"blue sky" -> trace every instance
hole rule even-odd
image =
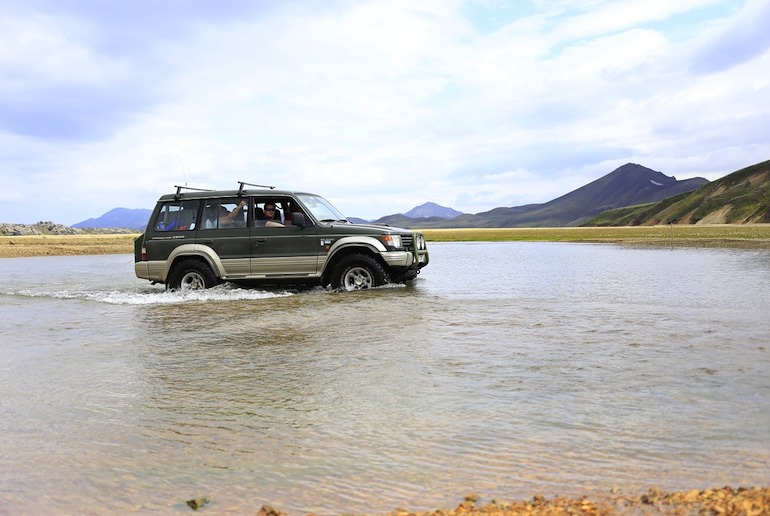
[[[234,188],[238,180],[321,193],[347,215],[368,218],[403,212],[429,200],[467,213],[549,201],[632,161],[681,179],[700,175],[712,180],[770,157],[770,3],[765,0],[551,0],[512,1],[492,0],[284,1],[4,0],[0,12],[0,222],[34,223],[43,219],[70,225],[118,207],[151,209],[158,197],[179,184],[208,188]]]

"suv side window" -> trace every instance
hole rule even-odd
[[[247,199],[231,198],[233,199],[219,199],[206,201],[203,212],[202,229],[222,229],[246,227],[248,219],[249,204]]]
[[[191,200],[187,201],[177,201],[165,204],[159,212],[154,224],[155,230],[163,232],[172,231],[185,231],[195,229],[200,202],[197,200]]]
[[[255,203],[255,226],[280,227],[283,225],[282,208],[283,204],[280,197],[258,197],[254,199]],[[268,207],[273,208],[273,211],[268,211]]]
[[[307,217],[296,201],[289,197],[274,196],[266,197],[254,197],[255,206],[254,210],[255,220],[255,226],[260,227],[292,227],[292,213],[297,212],[301,213]],[[267,207],[274,207],[273,211],[267,212]]]

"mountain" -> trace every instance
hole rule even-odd
[[[611,210],[603,213],[585,224],[592,226],[642,225],[651,225],[672,223],[683,224],[725,224],[770,223],[770,161],[765,161],[737,171],[688,193],[684,193],[659,202]]]
[[[601,178],[558,198],[543,204],[532,204],[515,207],[500,207],[489,211],[476,214],[463,214],[450,219],[443,219],[435,217],[415,219],[400,215],[393,215],[381,218],[378,222],[414,228],[507,227],[551,227],[578,226],[605,211],[615,208],[659,201],[681,193],[690,192],[709,182],[704,178],[694,178],[681,181],[637,164],[628,163]]]
[[[501,215],[509,227],[578,226],[602,212],[615,208],[644,203],[659,201],[678,194],[695,190],[708,182],[705,178],[694,178],[681,181],[637,164],[629,163],[600,178],[563,196],[541,205],[532,205],[521,212],[503,211]]]
[[[451,208],[441,206],[432,202],[427,202],[412,209],[405,214],[406,217],[413,218],[425,218],[436,217],[446,219],[453,218],[463,214],[463,213]]]
[[[665,200],[667,206],[682,199],[692,192],[712,184],[704,178],[694,178],[681,181],[637,164],[628,163],[608,174],[580,188],[544,204],[532,204],[514,207],[499,207],[489,211],[476,214],[466,214],[429,202],[414,208],[405,214],[390,215],[378,219],[375,223],[401,227],[418,228],[444,228],[547,227],[578,226],[609,210],[633,206],[635,210]],[[151,214],[151,210],[116,208],[96,219],[90,219],[72,226],[76,228],[102,228],[107,227],[144,229]],[[749,196],[759,180],[755,178],[750,180],[740,188],[731,192]],[[702,220],[703,216],[698,212],[689,215],[690,219],[680,216],[666,215],[667,219]],[[760,204],[757,200],[758,214],[750,215],[748,219],[762,218]],[[722,191],[713,194],[709,199],[720,197],[712,202],[720,202]],[[351,217],[351,221],[362,223],[369,222]],[[766,195],[766,189],[750,195]],[[614,225],[611,221],[601,224]],[[632,220],[643,220],[638,217]]]
[[[143,230],[145,229],[153,210],[145,209],[137,209],[115,208],[97,218],[91,218],[81,222],[72,225],[73,228],[129,228]]]
[[[385,216],[378,219],[373,223],[402,227],[426,227],[425,224],[441,224],[449,220],[464,214],[451,208],[441,206],[432,202],[427,202],[412,209],[405,214],[398,214]],[[416,226],[415,218],[419,220],[419,226]],[[434,228],[440,226],[430,226]]]

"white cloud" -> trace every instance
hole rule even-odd
[[[178,183],[229,189],[241,180],[319,192],[334,201],[346,215],[374,218],[430,201],[473,213],[498,207],[549,201],[631,161],[680,177],[721,175],[768,158],[769,143],[760,138],[770,115],[766,50],[745,51],[746,41],[765,44],[760,21],[770,12],[760,0],[749,0],[733,15],[734,1],[689,0],[677,2],[619,1],[536,2],[519,12],[478,1],[471,20],[464,2],[408,2],[360,1],[323,5],[292,2],[264,11],[247,2],[213,12],[204,3],[164,4],[165,12],[152,11],[148,4],[117,3],[117,12],[97,2],[75,10],[65,4],[7,4],[0,12],[0,49],[0,69],[0,176],[6,186],[0,220],[19,222],[49,220],[72,224],[116,207],[147,207]],[[728,40],[737,51],[711,63],[708,51]],[[485,14],[494,20],[483,33],[476,29]],[[747,23],[751,37],[737,37]]]

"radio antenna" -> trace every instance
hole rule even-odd
[[[184,181],[184,185],[187,186],[188,184],[187,178],[186,175],[186,168],[183,161],[181,157],[177,158],[179,159],[183,174]]]

